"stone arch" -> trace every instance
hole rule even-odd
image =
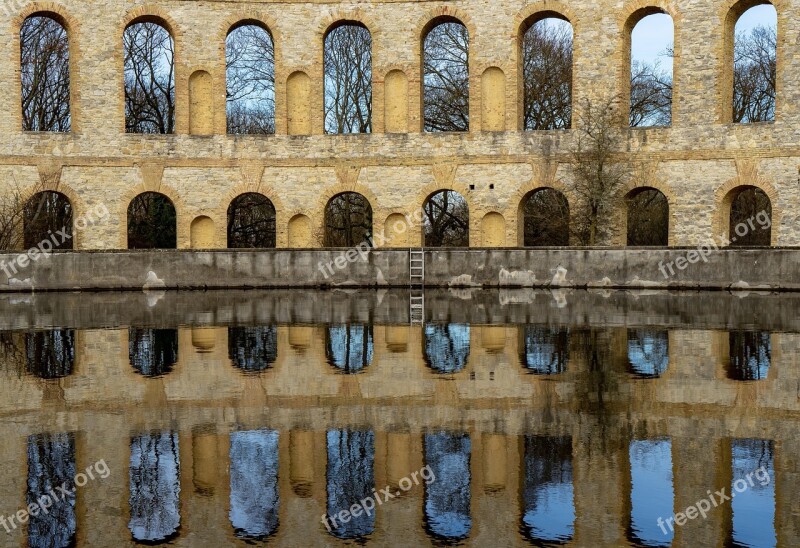
[[[439,187],[428,194],[422,201],[422,214],[421,247],[440,247],[444,246],[463,247],[469,247],[471,242],[472,234],[470,223],[470,219],[473,215],[472,207],[467,198],[467,195],[455,189],[456,188]],[[430,234],[427,227],[430,223],[426,207],[430,200],[446,192],[456,194],[458,198],[462,199],[466,205],[466,227],[462,227],[456,230],[456,243],[437,242],[438,238],[435,233]],[[451,187],[455,187],[457,185],[451,185]]]
[[[518,245],[522,247],[551,246],[568,246],[570,241],[570,201],[563,189],[556,188],[559,185],[550,185],[546,186],[538,185],[533,189],[527,192],[519,199],[517,216],[518,228]],[[558,208],[555,213],[560,213],[560,216],[555,216],[551,213],[547,214],[543,220],[547,221],[547,230],[537,226],[537,219],[527,219],[526,210],[530,199],[541,192],[552,192],[551,199],[553,208]],[[530,230],[533,234],[530,239],[526,237],[527,225],[532,225]],[[538,239],[535,235],[539,235]]]
[[[523,65],[524,61],[523,51],[524,37],[533,25],[545,19],[558,19],[568,23],[572,26],[574,38],[578,38],[578,19],[575,13],[564,3],[558,0],[540,0],[524,9],[515,16],[513,26],[515,30],[515,38],[516,42],[513,49],[513,53],[516,58],[516,82],[512,91],[515,95],[517,106],[517,130],[525,130],[525,92],[524,85],[525,81]],[[573,39],[573,59],[578,58],[579,40]],[[576,81],[573,69],[573,80],[572,87],[574,98]]]
[[[720,95],[718,99],[720,123],[732,123],[733,119],[734,37],[736,25],[742,15],[751,8],[761,5],[771,5],[775,8],[777,15],[775,114],[775,120],[779,117],[782,93],[783,53],[784,49],[781,45],[784,24],[782,16],[787,12],[787,8],[784,4],[784,0],[726,0],[720,8],[721,34],[721,45],[722,49],[721,62],[722,72],[719,76],[718,87]]]
[[[337,193],[330,197],[322,210],[323,216],[320,234],[324,247],[351,247],[371,239],[374,234],[374,221],[375,213],[371,202],[368,197],[361,193],[351,190],[347,190]],[[346,215],[348,226],[334,231],[334,229],[329,230],[329,226],[334,222],[334,215]],[[348,197],[347,208],[345,213],[333,210],[334,204],[338,204],[338,198]],[[355,218],[358,224],[354,226],[349,224]]]
[[[409,133],[409,84],[408,77],[404,71],[397,69],[393,69],[386,74],[384,81],[384,109],[385,133]]]
[[[185,213],[186,209],[185,205],[179,194],[172,188],[167,185],[158,183],[154,184],[149,184],[142,182],[127,191],[120,199],[118,213],[119,223],[121,231],[119,242],[119,249],[128,249],[128,209],[132,201],[141,194],[150,192],[165,195],[172,204],[175,210],[176,215],[177,237],[178,248],[184,248],[189,247],[190,241],[190,227],[188,224],[184,226],[182,219]]]
[[[277,211],[273,202],[264,194],[257,192],[245,192],[233,198],[228,206],[226,218],[226,239],[228,248],[275,248],[277,240]],[[241,219],[246,220],[245,225],[257,225],[257,228],[244,229],[240,224]]]
[[[381,243],[380,247],[406,247],[410,246],[410,221],[404,213],[395,212],[388,215],[384,222],[383,234],[384,242]]]
[[[148,191],[137,195],[129,202],[126,213],[127,239],[127,249],[178,249],[178,224],[177,211],[173,202],[164,193]],[[156,207],[162,207],[165,214],[162,225],[153,227],[153,219],[142,215],[132,227],[131,224],[132,216],[137,214],[136,209],[147,199],[156,199]],[[147,229],[154,229],[149,235]]]
[[[671,216],[669,200],[665,194],[653,186],[638,186],[628,192],[625,196],[625,212],[620,221],[625,229],[621,232],[626,235],[626,246],[669,246],[671,239]],[[643,234],[632,230],[634,224],[638,227],[643,226]]]
[[[66,30],[69,49],[69,62],[70,96],[69,103],[71,132],[76,133],[80,131],[81,118],[80,113],[80,73],[78,68],[81,58],[80,38],[81,40],[80,24],[77,18],[73,16],[60,4],[53,2],[32,2],[17,14],[12,21],[13,34],[12,39],[15,52],[13,58],[19,61],[21,57],[20,34],[22,26],[28,18],[40,16],[52,18]],[[21,71],[14,70],[14,93],[20,94],[21,88]],[[15,114],[18,118],[18,126],[22,131],[22,122],[21,107],[15,109]],[[21,96],[17,95],[16,105],[21,105]]]
[[[506,247],[506,221],[502,214],[493,211],[484,215],[481,222],[481,247],[489,248]]]
[[[214,122],[213,80],[211,74],[204,70],[197,70],[190,75],[189,82],[189,87],[190,135],[208,136],[213,134]]]
[[[481,100],[482,110],[481,121],[483,130],[496,132],[505,131],[506,127],[505,121],[506,107],[506,74],[502,69],[496,66],[488,67],[482,74],[481,79]]]
[[[303,214],[296,214],[289,220],[288,227],[288,246],[291,248],[297,248],[301,249],[314,247],[313,234],[311,221],[309,217]]]
[[[760,189],[767,197],[771,206],[771,245],[776,246],[779,241],[778,230],[781,224],[783,211],[778,207],[779,195],[775,187],[767,180],[755,175],[750,179],[738,176],[719,188],[715,194],[716,211],[712,225],[713,235],[716,241],[723,239],[727,241],[731,239],[730,229],[729,225],[733,201],[743,189],[750,187]]]
[[[286,86],[287,120],[287,130],[289,135],[311,135],[313,128],[312,121],[313,117],[312,112],[312,81],[308,74],[302,71],[296,71],[289,75]]]
[[[191,223],[190,230],[190,247],[193,249],[211,249],[215,247],[215,222],[209,217],[204,215],[196,217]]]

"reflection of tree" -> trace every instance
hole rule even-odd
[[[536,22],[525,33],[522,41],[524,100],[524,121],[526,130],[544,130],[567,129],[571,127],[572,109],[573,47],[573,34],[571,26],[568,22],[550,18]]]
[[[669,219],[669,208],[666,196],[656,189],[647,188],[630,195],[626,200],[627,204],[627,246],[668,246]]]
[[[275,116],[274,45],[271,35],[263,28],[257,25],[247,24],[232,30],[226,40],[227,132],[231,134],[272,134],[275,130]]]
[[[156,23],[150,22],[134,23],[126,29],[123,36],[124,54],[124,72],[126,133],[144,133],[169,134],[174,132],[175,114],[174,46],[172,38],[167,30]]]
[[[569,204],[563,193],[551,188],[545,188],[534,192],[528,195],[523,202],[524,234],[524,246],[529,247],[552,246],[568,246],[570,236],[569,215]]]
[[[278,443],[279,435],[277,431],[259,430],[231,433],[230,462],[230,483],[231,487],[229,516],[237,538],[255,540],[262,540],[278,531],[279,519],[279,496],[278,479],[279,451]]]
[[[23,213],[24,217],[24,244],[25,248],[35,247],[46,240],[53,244],[52,236],[56,238],[57,245],[53,245],[53,249],[73,249],[73,213],[71,204],[67,197],[58,192],[44,191],[33,196],[26,202]],[[66,238],[61,236],[58,232],[66,233]]]
[[[339,325],[331,325],[326,331],[326,356],[329,363],[343,372],[348,373],[359,373],[371,364],[373,356],[373,334],[371,325],[343,324]]]
[[[27,361],[27,353],[23,347],[21,339],[22,334],[9,331],[0,331],[0,371],[11,373],[15,373],[17,376],[21,376],[25,370]]]
[[[658,378],[667,370],[669,363],[669,338],[668,331],[658,330],[630,329],[628,333],[628,362],[630,371],[635,375],[644,378]]]
[[[731,242],[731,246],[771,246],[771,228],[761,226],[756,220],[760,214],[766,213],[771,220],[772,216],[772,208],[770,200],[764,191],[755,187],[744,187],[734,198],[731,204],[729,231],[729,238],[737,240]],[[746,233],[743,237],[736,233],[736,228],[741,222],[748,228]],[[749,222],[753,223],[754,228],[750,228]]]
[[[372,129],[372,38],[368,29],[358,24],[344,24],[330,31],[325,40],[324,66],[325,74],[325,132],[333,134],[358,133],[370,133]]]
[[[731,380],[750,381],[766,379],[771,362],[771,337],[769,332],[735,331],[731,331],[729,335],[730,353],[730,360],[728,366],[728,376]]]
[[[274,248],[276,244],[276,212],[273,204],[267,197],[256,193],[246,193],[235,198],[231,203],[228,209],[228,227],[227,240],[229,248]]]
[[[49,331],[39,331],[25,334],[27,373],[43,379],[54,379],[66,377],[72,374],[75,360],[75,337],[74,330],[53,330]]]
[[[534,542],[559,544],[569,541],[574,533],[575,512],[573,494],[572,441],[570,437],[556,437],[524,436],[524,471],[522,499],[523,508],[522,527],[527,537]]]
[[[77,522],[75,511],[74,477],[76,473],[75,456],[75,440],[73,435],[68,433],[35,435],[28,438],[28,470],[26,504],[35,504],[42,497],[54,491],[57,499],[46,513],[42,512],[35,516],[30,514],[28,526],[28,546],[46,548],[74,546]],[[62,487],[71,492],[62,500],[63,493],[56,487]]]
[[[130,328],[129,333],[129,361],[133,368],[142,375],[149,377],[155,377],[168,374],[177,362],[178,356],[178,332],[174,329],[148,329]]]
[[[346,192],[333,197],[328,204],[325,211],[325,228],[324,239],[326,247],[352,247],[360,244],[368,240],[372,233],[372,209],[367,199],[360,194],[353,192]]]
[[[423,91],[424,113],[424,130],[430,132],[455,131],[469,131],[469,33],[465,26],[459,22],[449,21],[440,24],[431,29],[424,39],[423,52],[424,87]]]
[[[167,197],[161,194],[152,192],[146,192],[135,197],[131,202],[128,209],[128,249],[175,249],[177,245],[177,237],[176,212],[173,204]]]
[[[229,357],[236,367],[246,372],[260,372],[269,368],[276,362],[278,340],[277,329],[274,325],[263,327],[229,327],[228,332],[228,339]]]
[[[457,373],[466,367],[470,352],[470,326],[458,324],[426,324],[424,335],[424,354],[426,362],[433,370],[439,373]]]
[[[177,433],[163,432],[137,436],[131,440],[130,475],[130,517],[129,528],[135,541],[145,542],[162,542],[177,534],[180,524],[180,461]]]
[[[432,470],[436,480],[429,484],[425,484],[425,514],[424,518],[426,530],[435,538],[448,541],[460,540],[468,536],[472,525],[470,512],[471,488],[470,457],[471,445],[469,436],[465,434],[451,434],[443,432],[424,435],[424,462]]]
[[[437,192],[428,198],[424,205],[424,234],[426,247],[469,247],[469,212],[467,202],[459,193],[448,190],[443,190]]]
[[[551,327],[526,326],[523,328],[524,342],[521,358],[524,367],[531,373],[539,375],[552,375],[562,373],[566,371],[569,358],[569,329],[565,328]]]
[[[742,481],[747,485],[745,491],[736,494],[731,503],[725,546],[741,547],[748,546],[775,546],[781,544],[777,541],[775,528],[776,504],[775,445],[773,440],[758,439],[732,439],[731,445],[731,488],[738,481],[740,486]]]
[[[69,49],[67,32],[61,24],[52,18],[45,16],[32,16],[25,20],[20,29],[20,64],[22,117],[23,131],[55,131],[68,132],[71,128],[70,98]]]
[[[327,507],[328,515],[333,516],[370,496],[375,488],[374,473],[374,435],[372,431],[365,432],[345,430],[336,430],[327,432]],[[332,532],[336,537],[348,539],[364,537],[374,532],[375,512],[371,516],[364,513],[357,517],[352,517],[348,523],[338,521]]]

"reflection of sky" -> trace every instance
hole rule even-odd
[[[630,456],[631,488],[631,529],[636,538],[647,546],[669,546],[674,535],[665,524],[664,528],[669,533],[665,535],[657,523],[659,517],[665,520],[674,516],[674,499],[671,448],[671,441],[667,439],[659,440],[635,440],[631,442],[629,450]]]
[[[132,439],[129,470],[130,486],[130,517],[129,528],[135,540],[147,542],[160,542],[173,535],[180,527],[180,473],[178,435],[174,431],[141,435]]]
[[[658,60],[662,68],[668,70],[672,70],[672,59],[662,55],[665,49],[673,44],[674,38],[673,23],[671,17],[665,14],[654,14],[641,20],[634,29],[632,35],[632,59],[652,63]],[[737,32],[753,30],[756,26],[775,25],[777,20],[775,8],[768,4],[754,7],[744,13],[737,23],[736,28]]]
[[[572,443],[571,438],[559,438],[532,436],[525,439],[525,472],[523,496],[524,512],[522,519],[531,540],[543,542],[567,542],[573,537],[574,531],[575,512],[573,496],[573,479],[571,455]]]
[[[59,486],[65,486],[68,490],[73,488],[76,470],[75,457],[75,439],[72,434],[58,433],[39,436],[29,436],[28,441],[28,451],[27,504],[34,504],[49,492],[53,491]],[[65,498],[54,505],[46,512],[30,515],[28,526],[28,547],[74,546],[77,523],[75,509],[76,500],[74,492],[70,492]]]
[[[425,462],[434,472],[435,481],[425,487],[425,513],[426,521],[431,532],[438,537],[449,539],[463,539],[469,534],[471,527],[470,504],[470,457],[471,445],[469,436],[458,434],[439,433],[425,435]]]
[[[330,362],[339,369],[349,373],[357,373],[370,365],[373,357],[373,338],[371,326],[344,324],[340,325],[333,325],[328,328],[328,357]]]
[[[343,510],[347,510],[360,501],[371,496],[375,488],[374,469],[374,432],[368,431],[333,430],[327,433],[327,507],[328,515],[335,517]],[[332,534],[339,538],[348,539],[365,537],[373,532],[375,525],[375,512],[364,512],[357,516],[353,515],[347,523],[337,520],[332,530]]]
[[[230,520],[238,538],[262,538],[273,534],[278,526],[279,493],[278,488],[278,432],[266,430],[231,432],[230,461]]]
[[[732,441],[732,493],[733,483],[740,479],[746,479],[748,473],[752,475],[754,486],[750,486],[748,481],[746,490],[736,493],[731,502],[733,513],[733,538],[737,546],[767,547],[776,545],[776,537],[774,524],[775,516],[775,502],[773,446],[772,441],[743,439]],[[755,475],[755,471],[762,467],[768,471],[770,481],[765,486]],[[764,479],[763,471],[758,475]]]
[[[637,375],[650,378],[660,376],[668,369],[669,355],[668,332],[664,331],[630,330],[628,336],[628,358],[631,371]]]
[[[425,324],[425,356],[428,363],[433,369],[440,373],[457,373],[466,367],[470,351],[470,326],[459,324]]]

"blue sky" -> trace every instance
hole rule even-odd
[[[672,60],[661,55],[667,47],[673,44],[673,24],[670,16],[663,14],[656,14],[644,18],[634,29],[632,35],[632,56],[633,60],[645,61],[651,63],[659,59],[662,68],[671,70]],[[752,8],[743,14],[736,26],[736,31],[747,31],[759,25],[776,25],[776,13],[773,5],[760,5]]]

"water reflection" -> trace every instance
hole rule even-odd
[[[523,366],[530,373],[537,375],[553,375],[563,373],[567,370],[569,358],[569,341],[570,333],[568,328],[539,326],[528,325],[521,328],[521,333],[523,338],[521,346],[521,361]]]
[[[433,538],[446,541],[455,541],[467,538],[472,527],[471,512],[471,477],[470,468],[471,446],[469,435],[442,432],[424,435],[424,456],[425,464],[430,467],[436,480],[425,486],[424,516],[426,529]]]
[[[424,355],[426,363],[436,372],[446,374],[457,373],[465,368],[470,354],[470,326],[463,324],[426,324],[424,330]]]
[[[327,515],[335,517],[343,510],[347,510],[360,501],[372,495],[375,485],[374,473],[375,437],[372,431],[335,430],[327,432]],[[332,535],[344,539],[354,539],[366,537],[373,532],[375,525],[375,512],[362,513],[358,516],[352,515],[347,523],[338,519],[332,528]]]
[[[141,435],[131,439],[129,476],[130,488],[130,516],[129,529],[134,540],[146,543],[158,543],[163,542],[177,535],[180,525],[180,461],[177,432],[161,432]]]
[[[522,498],[522,532],[527,539],[538,545],[562,544],[571,540],[574,534],[575,509],[574,504],[572,454],[572,439],[567,437],[524,436],[524,452]]]
[[[352,374],[361,372],[372,363],[373,355],[373,331],[371,325],[367,326],[360,324],[339,324],[328,327],[326,334],[326,354],[328,362],[343,373]]]
[[[230,508],[229,517],[237,538],[252,540],[263,540],[277,532],[279,521],[279,488],[278,483],[279,459],[279,433],[271,430],[256,430],[230,433]]]
[[[277,359],[278,335],[277,326],[266,326],[262,327],[232,327],[228,329],[228,352],[234,366],[247,373],[256,373],[264,371],[272,366]]]
[[[737,547],[764,547],[776,545],[775,516],[775,490],[774,443],[768,440],[752,439],[736,439],[731,441],[732,467],[732,477],[731,492],[736,494],[731,500],[732,518],[731,534],[729,545]]]
[[[50,331],[38,331],[25,334],[26,364],[26,369],[29,374],[42,379],[56,379],[66,377],[73,373],[75,358],[75,330],[52,330]]]
[[[771,336],[770,332],[740,331],[730,331],[729,339],[730,360],[728,366],[728,377],[733,380],[742,381],[766,380],[771,362]]]
[[[57,548],[74,546],[77,525],[75,509],[74,478],[76,474],[75,453],[75,439],[72,433],[60,433],[29,436],[27,443],[27,452],[28,468],[26,504],[36,503],[53,492],[57,494],[57,502],[51,505],[46,513],[42,512],[30,516],[28,526],[28,546],[38,548]],[[60,486],[69,492],[65,495],[56,489]]]
[[[672,464],[672,445],[670,439],[655,439],[653,440],[632,440],[629,447],[631,489],[630,494],[631,511],[628,532],[629,539],[638,546],[670,546],[675,533],[668,526],[660,527],[658,519],[665,520],[675,515]]]
[[[130,328],[129,333],[129,361],[132,367],[140,374],[146,377],[156,377],[165,375],[171,372],[178,360],[178,332],[174,329],[146,329]]]
[[[640,378],[649,379],[657,378],[666,372],[669,364],[669,333],[665,330],[639,329],[628,329],[628,361],[629,371],[634,375]]]

